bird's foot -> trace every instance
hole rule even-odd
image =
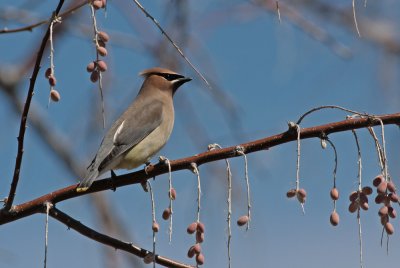
[[[115,182],[117,178],[117,176],[113,170],[109,170],[111,171],[111,178],[112,188],[111,188],[115,193],[116,189]]]

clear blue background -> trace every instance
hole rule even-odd
[[[111,34],[106,60],[110,68],[104,78],[107,127],[124,110],[137,93],[142,81],[137,75],[141,70],[155,66],[171,67],[195,79],[180,89],[175,98],[176,119],[174,131],[169,142],[160,153],[171,159],[181,158],[205,151],[210,143],[231,146],[286,131],[288,121],[294,121],[311,107],[332,104],[374,114],[398,112],[399,98],[399,54],[388,51],[375,37],[389,36],[399,43],[400,5],[392,0],[368,3],[365,9],[362,1],[356,2],[362,38],[358,37],[351,18],[351,1],[328,3],[339,10],[323,15],[316,7],[318,2],[279,2],[344,46],[347,57],[340,56],[328,45],[313,38],[293,20],[293,14],[281,7],[282,23],[278,21],[277,13],[245,1],[205,1],[182,1],[179,10],[175,1],[143,1],[143,5],[161,24],[203,74],[227,95],[217,99],[132,1],[110,1],[105,18],[103,10],[97,13],[99,27]],[[339,160],[337,181],[341,194],[337,209],[341,218],[339,226],[333,227],[328,223],[333,204],[328,195],[332,185],[333,153],[330,149],[322,150],[318,139],[302,141],[301,184],[308,192],[305,216],[297,202],[286,198],[286,191],[294,187],[296,171],[296,143],[291,143],[248,155],[252,202],[251,230],[236,227],[235,220],[246,212],[246,199],[243,158],[231,159],[234,183],[233,200],[232,267],[359,267],[359,241],[356,215],[347,213],[349,193],[357,188],[357,152],[352,134],[348,132],[329,136],[337,147]],[[55,64],[61,101],[47,107],[49,87],[42,73],[49,64],[48,50],[43,60],[33,99],[33,109],[74,155],[74,160],[85,168],[94,155],[103,135],[98,89],[89,80],[85,65],[95,58],[89,6],[85,6],[62,22],[64,34],[55,37]],[[156,200],[157,218],[162,228],[157,237],[157,253],[187,263],[194,263],[186,257],[187,250],[194,242],[194,237],[187,235],[185,229],[196,217],[196,176],[187,170],[173,173],[173,180],[178,196],[174,204],[174,231],[172,244],[168,243],[168,224],[161,219],[161,212],[167,205],[167,175],[159,176],[153,184]],[[21,175],[15,203],[21,203],[79,181],[57,155],[52,152],[30,125],[29,119]],[[207,267],[227,267],[226,184],[224,161],[200,166],[203,193],[201,218],[206,225],[205,241],[202,246]],[[37,214],[0,227],[0,267],[41,267],[44,256],[44,229],[45,215]],[[76,233],[57,221],[50,219],[49,234],[48,267],[108,267],[106,247]],[[152,249],[150,197],[138,185],[103,193],[113,212],[122,221],[130,236],[111,234],[124,241],[132,241],[143,248]],[[390,240],[389,254],[380,245],[381,227],[377,213],[379,207],[370,200],[370,211],[361,213],[365,267],[397,266],[400,259],[397,253],[400,248],[398,219],[394,220],[395,233]],[[19,118],[3,90],[0,97],[0,196],[7,197],[15,163]],[[42,26],[31,31],[0,36],[0,71],[10,73],[35,54],[46,27]],[[1,1],[0,27],[14,28],[48,18],[56,5],[55,1]],[[59,203],[57,207],[83,223],[101,232],[106,232],[100,222],[89,195]],[[363,184],[370,185],[372,179],[379,171],[373,141],[366,130],[359,130],[363,161]],[[397,127],[390,126],[385,129],[390,173],[399,185],[399,135]],[[347,113],[329,110],[317,113],[305,119],[303,127],[342,120]],[[22,102],[25,98],[31,73],[30,68],[23,76],[17,90]],[[117,267],[133,267],[126,259],[127,253],[111,249],[111,254],[118,257]],[[182,28],[173,23],[178,12],[184,12],[187,24]],[[170,66],[150,52],[156,47],[164,57],[179,66]],[[5,20],[19,9],[27,11],[16,20]],[[235,114],[221,105],[225,101],[233,105]],[[341,17],[339,11],[351,19],[346,21]]]

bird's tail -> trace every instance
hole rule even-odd
[[[89,169],[86,175],[82,181],[80,183],[76,189],[77,192],[83,192],[87,191],[92,184],[95,179],[99,176],[99,172],[97,170],[89,168]]]

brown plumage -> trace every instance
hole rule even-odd
[[[97,177],[107,171],[115,169],[133,169],[149,161],[166,143],[172,131],[174,122],[174,117],[173,96],[178,88],[185,83],[192,80],[165,68],[157,67],[145,70],[140,73],[145,79],[139,92],[135,99],[125,112],[120,116],[108,131],[105,136],[96,155],[88,168],[84,177],[76,191],[86,191]]]

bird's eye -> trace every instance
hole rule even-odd
[[[171,81],[181,78],[185,77],[184,76],[177,74],[161,73],[163,74],[159,74],[169,81]]]

